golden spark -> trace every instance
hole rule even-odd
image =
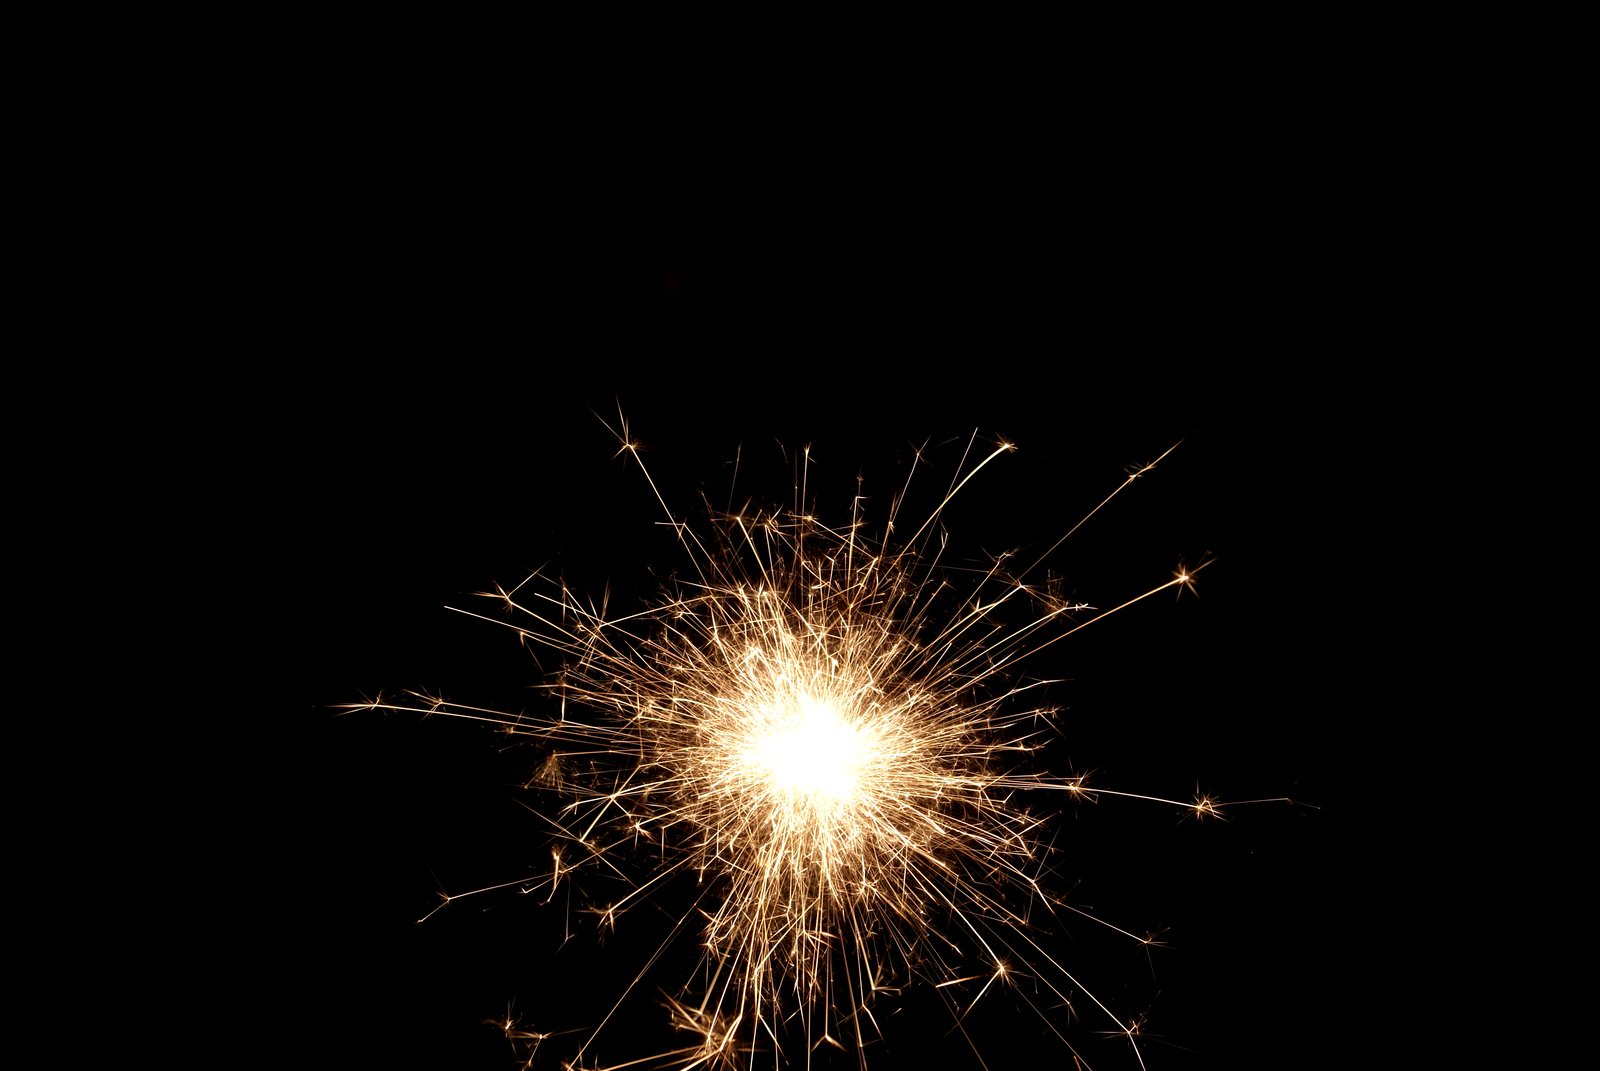
[[[939,517],[964,486],[1012,445],[978,449],[975,435],[943,499],[897,547],[866,537],[858,498],[848,525],[832,529],[805,511],[803,491],[795,509],[717,514],[701,532],[673,514],[641,461],[639,467],[694,568],[650,607],[618,616],[536,573],[515,588],[487,593],[507,616],[472,615],[516,630],[525,643],[560,653],[566,665],[547,686],[554,716],[527,717],[426,697],[359,704],[364,708],[442,715],[490,723],[543,749],[530,783],[561,791],[569,800],[552,820],[563,842],[546,876],[493,887],[553,893],[585,866],[601,867],[628,880],[628,893],[595,913],[604,928],[669,883],[685,878],[699,889],[667,941],[698,930],[701,967],[664,1002],[688,1044],[623,1063],[593,1063],[621,1006],[651,971],[648,964],[573,1055],[566,1067],[694,1070],[753,1066],[763,1051],[773,1066],[823,1045],[852,1050],[864,1068],[883,1002],[908,984],[926,984],[944,998],[957,1028],[987,994],[1009,987],[1083,1067],[1088,1066],[1062,1019],[1081,1014],[1124,1037],[1141,1068],[1140,1027],[1113,1014],[1041,938],[1063,914],[1094,918],[1047,888],[1045,828],[1054,807],[1029,808],[1043,793],[1086,799],[1120,795],[1169,804],[1197,817],[1218,816],[1225,805],[1207,796],[1182,802],[1109,790],[1029,767],[1050,732],[1053,710],[1032,704],[1044,681],[1016,685],[1019,663],[1097,621],[1170,589],[1192,588],[1202,563],[1106,610],[1063,601],[1028,579],[1082,521],[1029,567],[1012,573],[1005,557],[970,575],[943,567]],[[1129,474],[1082,520],[1086,521],[1172,451]],[[506,1036],[536,1046],[548,1037],[506,1016]],[[639,456],[624,421],[612,429],[624,452]],[[912,476],[886,519],[892,533]],[[1156,942],[1111,926],[1137,944]]]

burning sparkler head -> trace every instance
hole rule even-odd
[[[736,747],[741,760],[756,778],[765,782],[770,798],[786,800],[791,807],[804,808],[811,817],[827,825],[832,815],[854,801],[864,773],[879,756],[879,734],[874,726],[854,722],[830,702],[802,691],[779,699],[755,699],[754,724],[745,729]]]
[[[931,982],[948,1002],[958,985],[978,985],[976,1000],[1023,969],[1048,1006],[1069,1007],[1082,996],[1111,1016],[1041,944],[1040,925],[1071,907],[1044,892],[1040,820],[1023,803],[1031,792],[1095,796],[1080,778],[1053,776],[1028,765],[1053,712],[1028,703],[1036,683],[1019,682],[1019,661],[1097,619],[1172,586],[1191,586],[1195,568],[1106,612],[1040,598],[997,561],[960,586],[938,569],[933,519],[977,470],[1012,447],[1003,443],[966,473],[902,547],[870,542],[856,522],[835,532],[799,512],[714,517],[708,537],[671,522],[696,571],[648,610],[619,618],[577,600],[567,592],[497,593],[522,637],[565,654],[568,664],[549,689],[560,694],[561,718],[534,720],[432,704],[429,710],[500,722],[545,749],[534,781],[570,794],[558,828],[582,852],[570,863],[557,851],[552,890],[588,857],[621,874],[618,856],[645,840],[655,861],[651,875],[605,912],[608,922],[675,874],[697,875],[698,898],[688,915],[704,918],[700,997],[669,998],[673,1021],[701,1036],[695,1046],[617,1066],[689,1069],[734,1060],[800,1024],[808,1047],[844,1034],[862,1048],[874,1033],[873,994],[919,979]]]

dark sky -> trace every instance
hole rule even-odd
[[[1053,647],[1025,672],[1058,679],[1048,698],[1064,710],[1048,760],[1109,787],[1182,798],[1202,790],[1225,799],[1291,796],[1321,809],[1272,804],[1234,809],[1226,822],[1195,823],[1162,806],[1124,799],[1062,810],[1054,824],[1058,890],[1124,928],[1165,933],[1156,954],[1103,939],[1090,922],[1049,933],[1046,944],[1119,1013],[1146,1015],[1150,1070],[1312,1066],[1343,1050],[1333,1031],[1345,993],[1328,976],[1346,938],[1353,879],[1344,850],[1357,791],[1347,780],[1351,578],[1337,575],[1352,481],[1314,401],[1315,362],[1272,377],[1233,375],[1221,340],[1174,375],[1171,356],[1192,341],[1174,317],[1222,315],[1196,294],[1130,321],[1080,298],[1022,324],[1005,312],[905,311],[902,299],[932,294],[933,272],[909,271],[870,315],[808,313],[807,302],[862,302],[868,280],[859,269],[733,265],[677,271],[676,297],[664,298],[666,272],[602,272],[585,285],[614,305],[484,321],[485,299],[464,282],[434,306],[363,340],[363,373],[294,393],[284,427],[262,431],[294,449],[253,451],[248,471],[271,491],[257,523],[282,555],[263,597],[280,623],[259,651],[282,750],[262,869],[282,877],[282,939],[267,954],[299,980],[265,997],[280,1042],[322,1066],[512,1068],[512,1052],[485,1020],[513,1006],[535,1029],[581,1031],[546,1043],[553,1069],[644,963],[693,889],[672,888],[609,935],[596,934],[579,874],[572,915],[511,890],[465,899],[418,926],[438,895],[539,875],[549,867],[548,797],[520,789],[533,754],[467,722],[333,710],[376,693],[424,688],[464,702],[539,711],[541,667],[503,631],[445,609],[473,604],[472,593],[546,566],[618,611],[647,601],[661,576],[685,567],[647,485],[599,421],[625,413],[652,475],[676,513],[703,520],[701,500],[788,504],[795,448],[812,445],[808,501],[827,521],[845,517],[860,476],[868,526],[875,531],[917,445],[931,448],[914,486],[928,492],[948,481],[967,437],[1010,439],[1020,449],[986,469],[946,512],[952,563],[1049,546],[1139,462],[1184,444],[1053,555],[1049,567],[1081,598],[1105,607],[1163,581],[1179,563],[1211,559],[1195,597],[1153,599]],[[978,1067],[937,999],[925,990],[881,1004],[888,1039],[869,1053],[870,1068]],[[991,1069],[1072,1064],[1021,1002],[1002,994],[968,1024]],[[674,950],[601,1039],[600,1059],[625,1060],[635,1045],[673,1042],[657,996],[685,981],[685,955]],[[1095,1068],[1137,1067],[1094,1018],[1061,1026]],[[394,314],[407,295],[371,287],[352,300]]]

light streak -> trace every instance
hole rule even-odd
[[[1054,710],[1035,703],[1047,681],[1019,682],[1022,662],[1077,632],[1160,593],[1192,588],[1204,562],[1105,609],[1064,601],[1031,579],[1068,537],[1174,449],[1135,469],[1031,565],[1013,572],[1006,556],[973,573],[949,567],[940,519],[946,507],[981,471],[1014,448],[1003,442],[980,448],[974,435],[947,491],[902,543],[871,539],[857,499],[847,525],[830,528],[805,509],[809,455],[802,460],[794,509],[724,512],[699,529],[674,513],[641,461],[638,466],[693,570],[652,606],[616,614],[540,574],[489,594],[498,612],[458,611],[514,630],[527,645],[559,653],[565,665],[548,685],[548,713],[534,718],[420,695],[361,706],[485,722],[542,749],[531,784],[561,791],[569,801],[550,819],[561,840],[544,875],[444,897],[435,911],[464,897],[512,887],[552,900],[586,868],[601,868],[628,882],[626,894],[594,911],[599,928],[620,929],[623,915],[675,882],[697,890],[663,945],[572,1053],[566,1066],[604,1071],[782,1066],[835,1047],[866,1068],[882,1002],[909,985],[925,984],[943,999],[957,1028],[990,994],[1006,988],[1031,1007],[1078,1065],[1089,1066],[1066,1020],[1078,1016],[1123,1037],[1141,1069],[1140,1020],[1125,1020],[1093,994],[1045,938],[1068,915],[1091,920],[1135,942],[1153,944],[1072,905],[1048,886],[1049,817],[1065,799],[1133,798],[1177,807],[1198,819],[1220,816],[1226,805],[1206,795],[1183,801],[1114,790],[1034,768],[1034,755],[1051,739]],[[682,1047],[606,1064],[601,1055],[622,1011],[670,944],[693,939],[701,948],[700,968],[665,997],[671,1021],[689,1037]],[[549,1036],[506,1016],[506,1036],[523,1043],[528,1067]],[[914,465],[884,524],[893,533],[916,471]],[[619,421],[620,452],[639,453]]]

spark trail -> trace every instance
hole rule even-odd
[[[540,575],[489,594],[504,616],[460,611],[515,630],[525,643],[560,654],[565,666],[548,685],[552,717],[527,717],[420,696],[359,706],[484,721],[540,747],[534,783],[563,792],[568,801],[551,820],[560,835],[547,876],[495,886],[554,894],[579,868],[599,867],[629,882],[626,894],[596,912],[603,927],[675,882],[697,890],[651,964],[674,942],[698,940],[701,962],[692,979],[673,979],[664,1001],[685,1045],[610,1065],[599,1059],[629,1000],[648,985],[649,963],[563,1065],[615,1071],[809,1065],[821,1046],[845,1050],[865,1069],[883,1003],[908,985],[927,985],[943,999],[958,1030],[977,1003],[1004,987],[1032,1008],[1079,1066],[1089,1066],[1068,1020],[1077,1017],[1123,1036],[1140,1068],[1139,1028],[1096,998],[1045,938],[1069,914],[1144,941],[1071,905],[1047,885],[1048,823],[1062,798],[1132,797],[1214,817],[1224,805],[1207,797],[1182,801],[1118,792],[1032,768],[1034,756],[1051,736],[1054,711],[1033,702],[1045,681],[1017,684],[1021,662],[1084,628],[1162,592],[1191,587],[1198,569],[1186,569],[1107,610],[1062,601],[1030,579],[1068,536],[1177,448],[1134,470],[1030,567],[1011,573],[1004,557],[974,574],[945,568],[940,516],[971,479],[1014,447],[1004,442],[980,448],[974,435],[944,497],[899,545],[868,539],[857,501],[847,525],[831,529],[803,509],[809,456],[802,461],[795,509],[724,512],[698,530],[673,512],[641,461],[638,466],[692,566],[691,574],[650,607],[617,616]],[[525,1040],[527,1067],[545,1037],[507,1019],[507,1037]],[[918,467],[914,465],[884,524],[892,533]],[[624,421],[611,429],[623,452],[639,457]]]

